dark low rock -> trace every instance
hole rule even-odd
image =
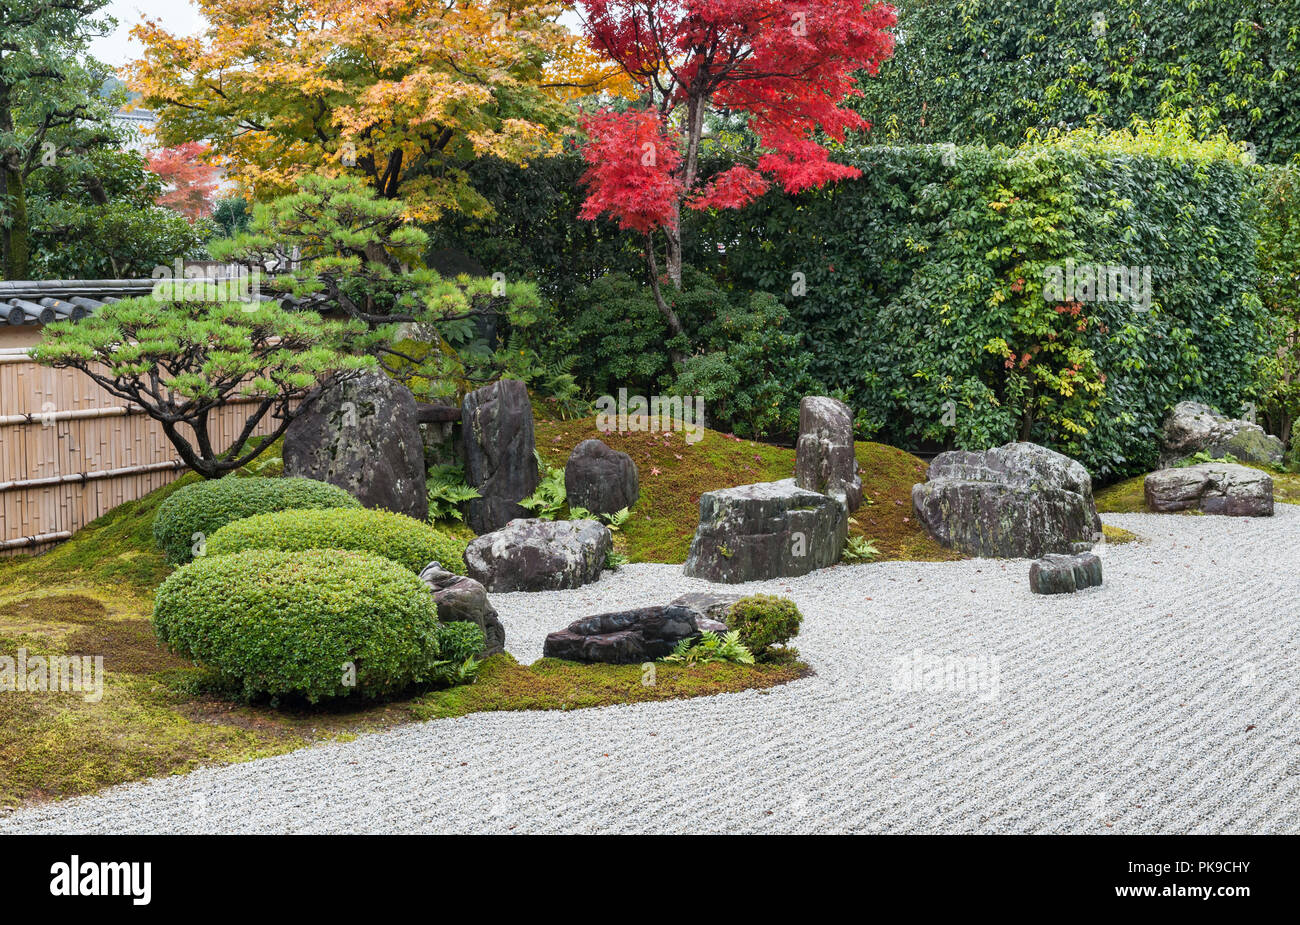
[[[700,521],[684,567],[685,575],[717,582],[733,583],[803,575],[838,562],[847,536],[847,515],[842,504],[829,496],[797,487],[793,478],[702,493],[700,500]]]
[[[479,626],[484,632],[486,642],[483,655],[493,655],[504,651],[505,631],[497,613],[488,601],[485,589],[481,583],[471,578],[454,574],[443,569],[438,562],[431,562],[418,576],[429,588],[436,604],[439,620],[445,622],[472,622]]]
[[[801,488],[826,494],[839,500],[850,514],[860,506],[862,501],[862,485],[855,453],[852,412],[842,401],[825,396],[806,396],[800,403],[799,426],[794,482]]]
[[[639,497],[639,480],[637,466],[627,453],[615,451],[598,439],[587,439],[576,445],[565,466],[565,480],[567,500],[570,508],[582,508],[594,514],[612,514],[634,505]]]
[[[1144,481],[1144,496],[1149,509],[1159,513],[1199,510],[1205,513],[1232,516],[1272,516],[1274,512],[1274,491],[1272,477],[1260,470],[1235,464],[1219,463],[1205,463],[1187,467],[1163,469],[1148,475]]]
[[[1071,593],[1102,584],[1102,561],[1096,554],[1088,552],[1074,555],[1050,554],[1032,563],[1029,572],[1031,592],[1038,594]]]
[[[1243,420],[1230,418],[1199,402],[1183,401],[1175,405],[1163,424],[1160,464],[1163,468],[1202,452],[1213,458],[1231,456],[1243,462],[1274,466],[1282,465],[1285,448],[1281,440],[1268,434],[1259,425]]]
[[[465,561],[469,575],[491,592],[533,591],[572,589],[598,580],[613,545],[612,536],[608,528],[594,520],[552,521],[528,518],[513,520],[501,529],[476,538],[466,548]]]
[[[913,504],[919,521],[938,542],[973,556],[1008,558],[1037,558],[1048,553],[1070,553],[1076,543],[1094,541],[1103,532],[1092,494],[1090,477],[1081,463],[1033,443],[1014,443],[981,452],[955,451],[939,454],[930,465],[927,482],[913,486]]]
[[[462,405],[462,438],[467,483],[479,491],[481,497],[465,502],[466,523],[477,533],[482,534],[499,529],[515,518],[527,518],[530,512],[518,503],[536,490],[540,480],[535,455],[534,425],[531,404],[525,385],[518,380],[502,380],[467,394]]]
[[[380,372],[368,372],[336,384],[322,392],[289,424],[284,437],[283,455],[285,476],[300,476],[328,482],[349,491],[367,508],[393,511],[424,521],[429,515],[423,442],[418,421],[417,403],[409,389]]]
[[[699,635],[697,612],[692,608],[670,604],[602,614],[582,618],[563,630],[548,634],[544,644],[543,656],[575,661],[626,664],[653,661],[669,655],[680,641]]]

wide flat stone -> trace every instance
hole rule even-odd
[[[723,583],[732,583],[802,575],[838,563],[847,534],[847,516],[843,505],[829,496],[798,487],[793,479],[742,486],[703,493],[700,499],[700,521],[684,567],[685,575]]]
[[[1227,463],[1204,463],[1191,466],[1165,469],[1149,474],[1144,481],[1144,496],[1149,509],[1159,513],[1199,510],[1205,513],[1232,516],[1272,516],[1274,512],[1274,491],[1272,478],[1266,472],[1245,466]]]

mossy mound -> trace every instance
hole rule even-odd
[[[638,466],[641,496],[616,539],[616,548],[634,562],[684,563],[698,521],[699,497],[703,492],[756,482],[778,480],[793,477],[795,449],[754,442],[707,429],[699,431],[701,439],[691,444],[680,431],[601,433],[590,418],[568,421],[537,421],[536,431],[537,450],[547,464],[562,469],[575,445],[588,438],[600,439],[615,450],[628,453]],[[891,560],[945,561],[963,558],[959,552],[942,547],[925,533],[912,512],[911,487],[926,477],[927,463],[904,451],[872,442],[857,442],[856,455],[862,471],[865,504],[851,518],[849,536],[873,541],[879,555],[872,561]]]

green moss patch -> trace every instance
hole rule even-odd
[[[670,700],[755,689],[767,689],[807,675],[809,668],[801,663],[747,666],[723,662],[691,666],[657,662],[651,677],[641,665],[586,665],[545,658],[524,667],[506,653],[486,659],[475,684],[426,694],[411,705],[416,716],[423,719],[461,716],[482,711],[569,710],[625,703]]]
[[[621,533],[616,535],[616,548],[634,562],[684,563],[697,524],[701,493],[751,483],[792,478],[795,450],[747,440],[705,429],[699,442],[688,443],[683,432],[646,432],[600,433],[591,418],[569,421],[537,421],[536,429],[537,450],[547,464],[562,469],[574,447],[584,439],[598,438],[615,450],[628,453],[638,466],[641,495]],[[850,535],[874,540],[882,561],[894,559],[936,561],[960,559],[962,554],[938,545],[916,522],[911,503],[912,485],[925,479],[927,463],[906,452],[880,444],[861,441],[855,445],[867,502],[850,521]]]

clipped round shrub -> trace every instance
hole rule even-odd
[[[275,511],[310,508],[360,508],[360,503],[346,491],[331,484],[304,478],[227,477],[186,485],[170,495],[159,507],[153,526],[155,540],[172,563],[186,563],[193,558],[197,535],[201,535],[205,544],[225,524],[254,515]]]
[[[434,560],[448,571],[464,575],[463,555],[467,544],[407,515],[368,509],[341,510],[287,510],[249,517],[226,525],[208,539],[207,555],[224,555],[250,549],[275,549],[289,551],[312,549],[344,549],[381,555],[417,573]]]
[[[441,655],[436,605],[424,584],[406,568],[379,556],[336,550],[283,551],[252,550],[232,555],[200,558],[169,576],[157,590],[152,624],[159,639],[176,653],[215,670],[224,681],[238,686],[245,697],[299,696],[311,702],[338,697],[377,697],[397,692],[423,680]]]
[[[798,634],[802,619],[802,615],[793,601],[779,596],[757,594],[742,598],[729,609],[725,621],[729,630],[739,632],[741,641],[759,661],[770,655],[772,646],[785,644]]]

